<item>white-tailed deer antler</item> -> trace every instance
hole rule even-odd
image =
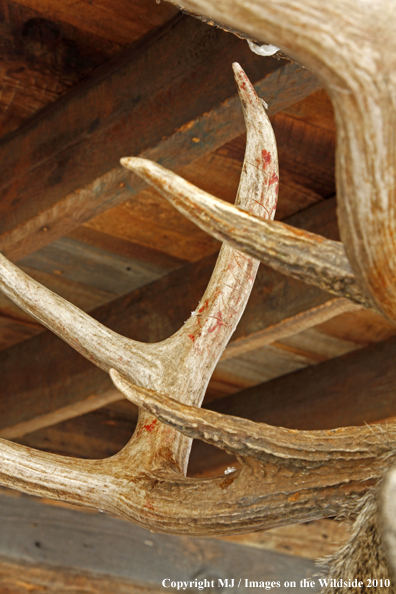
[[[228,246],[223,246],[207,291],[191,317],[175,335],[159,344],[143,344],[119,336],[30,279],[4,258],[0,259],[1,288],[21,306],[97,365],[110,372],[117,385],[126,395],[148,411],[141,413],[135,434],[125,448],[112,458],[98,461],[82,461],[48,454],[0,440],[0,483],[14,488],[104,510],[130,519],[149,528],[167,532],[201,535],[227,534],[334,515],[352,499],[359,496],[380,477],[391,461],[396,441],[396,430],[391,426],[384,440],[368,427],[316,432],[301,432],[274,428],[198,410],[211,374],[245,307],[259,263]],[[237,201],[239,206],[258,216],[272,217],[276,208],[278,174],[275,139],[263,106],[241,68],[234,66],[247,127],[247,146]],[[207,479],[191,479],[184,476],[192,437],[198,437],[237,454],[243,464],[240,470],[226,476]]]
[[[151,161],[140,158],[123,158],[122,164],[140,176],[154,187],[183,214],[217,239],[287,275],[317,286],[341,297],[347,298],[367,308],[374,308],[373,304],[363,293],[353,273],[342,243],[275,221],[264,219],[212,196],[170,171]],[[278,185],[277,175],[274,181]]]
[[[353,272],[341,246],[324,240],[321,253],[319,238],[291,230],[284,226],[264,224],[189,189],[181,200],[180,195],[168,197],[176,206],[212,234],[275,266],[280,270],[342,294],[366,306],[377,308],[392,320],[396,322],[396,150],[396,38],[394,34],[396,4],[390,0],[381,0],[375,3],[362,0],[335,0],[327,4],[316,0],[218,0],[183,0],[171,1],[183,9],[187,9],[204,20],[232,31],[242,31],[244,37],[276,44],[283,51],[313,70],[324,82],[333,102],[337,127],[336,177],[340,232]],[[366,578],[373,572],[379,578],[390,577],[377,524],[377,496],[372,494],[365,501],[356,524],[352,542],[342,550],[331,566],[332,576],[341,578],[348,574]],[[396,467],[387,476],[382,492],[382,535],[396,576]],[[157,411],[159,418],[172,424],[181,420],[183,414],[198,427],[198,418],[203,424],[205,415],[177,410],[170,400],[145,394],[145,406]],[[158,188],[157,170],[149,166],[135,163],[137,168],[145,169]],[[125,390],[136,403],[142,398],[142,393],[123,384]],[[274,254],[274,237],[281,238],[281,253]],[[387,440],[388,430],[381,428],[381,438]],[[114,372],[113,378],[118,384],[123,380]],[[243,235],[248,228],[252,234],[248,239]],[[324,594],[334,590],[331,586],[324,589]],[[296,263],[296,256],[302,257],[303,263]],[[313,270],[307,273],[306,265],[311,265]]]

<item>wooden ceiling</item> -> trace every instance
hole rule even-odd
[[[241,39],[179,13],[172,5],[154,0],[80,0],[53,2],[46,0],[0,1],[1,60],[0,127],[0,250],[31,276],[121,334],[154,343],[176,331],[196,305],[209,279],[219,244],[181,216],[156,193],[119,166],[120,157],[133,155],[150,156],[212,194],[232,203],[237,190],[245,143],[243,121],[230,64],[239,61],[267,102],[278,144],[280,165],[280,188],[277,218],[338,240],[334,175],[335,127],[331,101],[313,74],[287,59],[257,57]],[[396,416],[394,356],[396,349],[396,328],[382,317],[262,266],[248,308],[210,383],[204,406],[223,412],[293,428],[326,428],[383,421]],[[126,444],[136,424],[137,410],[116,391],[108,378],[0,293],[0,436],[37,448],[71,456],[93,458],[110,456]],[[97,578],[98,566],[74,566],[70,559],[56,576],[63,584],[51,588],[56,561],[36,550],[28,555],[0,543],[0,584],[2,592],[29,592],[33,586],[56,592],[120,592],[159,587],[159,569],[154,581],[106,567],[107,581]],[[334,534],[334,521],[313,527],[309,537],[302,529],[297,543],[288,550],[285,541],[294,542],[295,532],[269,536],[263,548],[304,558],[304,551],[321,550],[319,534]],[[198,442],[193,448],[189,473],[194,476],[221,473],[233,461],[222,452]],[[237,545],[247,558],[256,539],[245,537]],[[15,499],[15,510],[31,506],[26,496]],[[6,538],[19,528],[10,522]],[[179,540],[180,555],[186,546]],[[16,578],[24,571],[25,581]]]

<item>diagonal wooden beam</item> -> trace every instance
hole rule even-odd
[[[93,365],[51,333],[46,333],[0,353],[1,396],[0,403],[0,437],[12,438],[87,412],[120,398],[120,394],[114,387],[108,375]],[[269,343],[321,322],[356,306],[345,300],[336,299],[315,287],[306,285],[263,266],[259,272],[249,304],[224,358],[236,355]],[[201,261],[181,268],[150,284],[95,310],[92,315],[114,331],[143,342],[159,342],[179,329],[201,298],[214,266],[215,256],[210,256]],[[287,220],[296,225],[302,224],[310,230],[319,230],[332,237],[336,234],[335,201],[327,201],[312,207],[301,215],[295,215]]]
[[[319,88],[320,84],[313,74],[287,61],[260,58],[250,51],[246,42],[191,18],[178,16],[173,21],[97,72],[95,76],[41,112],[15,132],[3,138],[0,143],[0,169],[3,175],[0,185],[0,248],[11,260],[17,260],[71,231],[76,226],[105,210],[130,198],[145,186],[118,165],[120,157],[141,155],[155,160],[172,169],[177,169],[208,153],[244,132],[244,124],[231,68],[232,61],[240,61],[259,92],[268,101],[270,113],[274,113],[300,100]]]
[[[279,426],[302,430],[329,429],[351,425],[361,425],[373,423],[396,417],[396,373],[394,363],[396,355],[396,336],[332,359],[294,372],[210,403],[208,407],[219,412]]]

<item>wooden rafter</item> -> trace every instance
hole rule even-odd
[[[0,163],[2,171],[7,171],[0,188],[0,249],[14,261],[64,235],[78,225],[105,210],[130,198],[145,186],[136,178],[132,179],[119,166],[119,159],[128,154],[141,155],[158,160],[170,167],[180,167],[210,152],[243,132],[244,126],[230,67],[236,58],[243,63],[260,93],[265,95],[273,114],[320,88],[320,83],[310,72],[286,61],[262,61],[250,51],[245,42],[191,19],[177,17],[153,38],[132,49],[85,83],[39,114],[0,143]],[[179,49],[182,45],[184,49],[181,60]]]

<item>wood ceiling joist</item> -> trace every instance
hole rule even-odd
[[[178,16],[161,30],[102,69],[93,77],[38,114],[14,133],[7,136],[0,143],[1,171],[6,172],[0,190],[0,249],[14,261],[66,234],[78,225],[106,209],[130,198],[145,186],[118,166],[119,157],[130,155],[148,156],[176,170],[220,146],[243,132],[244,126],[231,69],[231,62],[239,60],[270,106],[271,114],[300,100],[320,87],[318,80],[309,72],[291,63],[274,59],[264,60],[252,53],[245,42],[231,35],[207,26],[193,19]]]
[[[219,587],[218,579],[232,578],[242,580],[238,592],[248,592],[244,580],[293,580],[297,581],[314,573],[315,566],[312,560],[244,546],[216,539],[203,539],[153,533],[132,523],[113,518],[104,514],[92,513],[50,505],[26,496],[13,496],[0,494],[0,517],[2,528],[0,535],[0,559],[15,564],[44,564],[44,568],[73,568],[74,573],[90,573],[108,580],[112,578],[156,589],[160,589],[165,578],[176,581],[215,579],[216,591],[222,592],[227,589]],[[280,593],[287,591],[281,584]],[[296,593],[300,588],[293,588]]]
[[[2,397],[0,401],[0,433],[2,437],[12,438],[93,410],[118,397],[109,376],[86,360],[53,334],[48,332],[0,353],[0,373],[2,377]],[[338,299],[316,288],[287,277],[263,266],[260,270],[247,308],[224,357],[232,357],[317,324],[355,306],[344,300]],[[143,342],[156,342],[164,339],[179,329],[201,298],[214,266],[215,256],[210,256],[202,260],[178,269],[152,283],[95,310],[92,315],[105,325],[117,332]],[[303,225],[311,230],[334,237],[337,232],[335,213],[335,200],[315,205],[300,215],[295,215],[287,220],[298,226]]]
[[[15,130],[29,117],[38,110],[51,103],[74,85],[91,74],[94,69],[108,60],[123,48],[120,42],[113,42],[99,35],[89,33],[63,21],[52,18],[49,14],[43,11],[44,5],[40,2],[31,2],[29,7],[10,0],[0,0],[0,78],[1,82],[0,101],[0,136]],[[163,21],[170,19],[174,11],[170,11]]]
[[[102,0],[91,3],[84,0],[64,0],[60,3],[49,0],[15,0],[18,5],[44,13],[48,19],[57,22],[65,23],[79,30],[85,36],[94,35],[115,44],[128,45],[135,41],[153,28],[161,25],[178,13],[177,9],[166,2],[155,2],[155,0],[130,0],[126,3],[122,0]]]

